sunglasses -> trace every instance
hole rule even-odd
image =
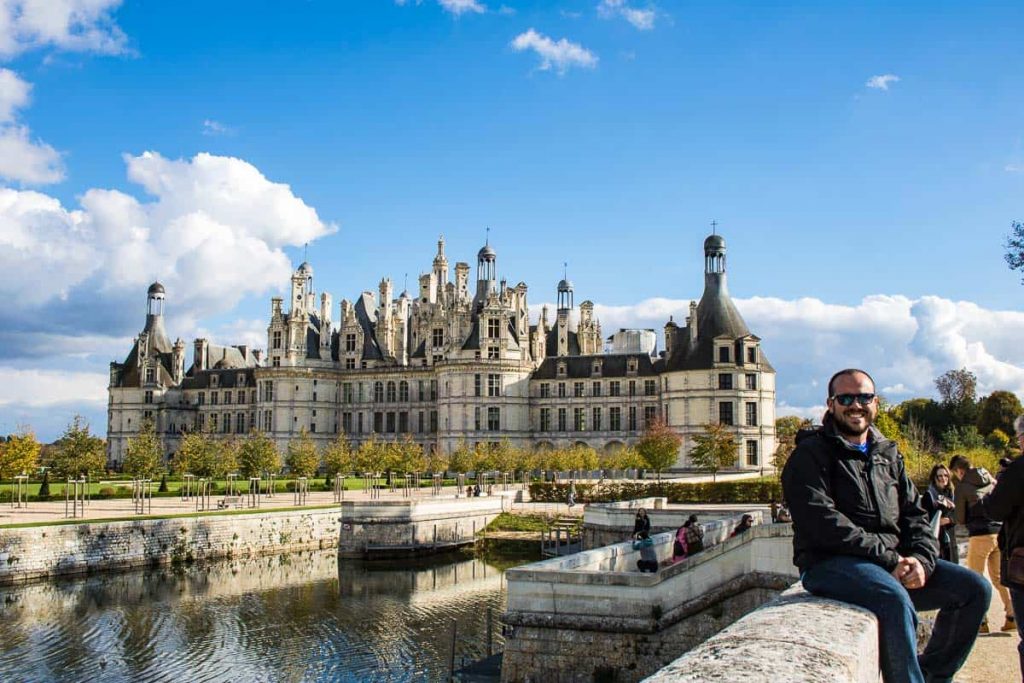
[[[867,406],[871,404],[877,396],[873,393],[867,393],[851,394],[847,393],[835,395],[831,398],[844,407],[849,407],[855,402],[862,406]]]

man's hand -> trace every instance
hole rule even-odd
[[[908,590],[924,587],[926,578],[924,569],[919,560],[915,557],[901,557],[897,566],[891,573]]]

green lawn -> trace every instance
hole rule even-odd
[[[545,515],[535,514],[524,515],[507,513],[500,513],[486,528],[487,531],[508,531],[541,532],[549,529],[553,520]]]

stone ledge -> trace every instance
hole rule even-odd
[[[748,683],[775,683],[781,681],[796,683],[879,683],[877,622],[871,612],[848,604],[810,596],[798,582],[773,601],[749,614],[645,680],[649,683],[671,683],[705,681]]]

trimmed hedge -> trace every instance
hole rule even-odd
[[[777,479],[766,479],[696,483],[660,482],[643,482],[603,483],[598,487],[592,484],[576,483],[576,500],[581,503],[600,502],[613,502],[651,497],[665,497],[669,503],[681,504],[692,503],[768,503],[782,501],[781,486]],[[529,488],[532,501],[564,503],[568,499],[569,484],[532,483]]]

